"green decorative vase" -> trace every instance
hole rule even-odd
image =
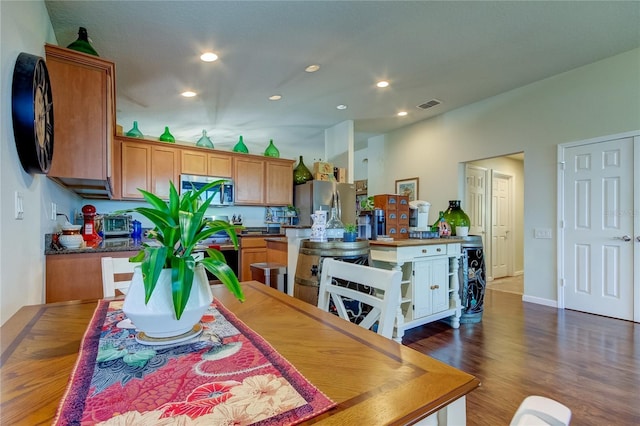
[[[234,152],[245,153],[249,153],[247,146],[244,144],[243,140],[243,136],[240,136],[239,139],[238,143],[234,146],[233,151]]]
[[[137,121],[133,121],[133,128],[126,133],[126,136],[131,137],[138,138],[142,138],[144,137],[143,133],[139,130]]]
[[[305,165],[303,161],[303,157],[302,154],[299,158],[299,163],[295,168],[293,172],[293,179],[295,185],[304,184],[304,183],[313,179],[313,177],[310,171]]]
[[[273,139],[270,139],[270,142],[264,153],[264,156],[268,157],[279,158],[280,156],[279,150],[277,149],[273,143]]]
[[[84,53],[90,54],[95,56],[99,56],[95,49],[90,45],[88,38],[88,34],[86,28],[79,26],[78,39],[67,46],[67,48]]]
[[[164,132],[159,138],[160,141],[173,143],[175,142],[175,138],[174,137],[169,131],[169,129],[167,125]]]
[[[444,217],[451,227],[451,231],[453,236],[457,235],[456,232],[456,226],[463,226],[470,227],[470,220],[468,216],[460,207],[460,200],[449,200],[449,207],[444,213]]]
[[[210,148],[214,148],[214,146],[212,142],[208,136],[207,135],[206,130],[202,130],[202,137],[197,141],[196,146],[201,147]]]

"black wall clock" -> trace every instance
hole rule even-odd
[[[46,174],[49,170],[53,155],[54,137],[53,103],[48,71],[43,58],[23,52],[19,54],[14,70],[12,88],[12,110],[14,137],[19,157],[24,170],[30,173],[37,173]]]

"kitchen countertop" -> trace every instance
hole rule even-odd
[[[51,247],[52,234],[45,234],[45,242],[44,255],[72,254],[93,253],[112,252],[139,251],[144,247],[143,243],[157,243],[153,240],[144,238],[143,239],[123,238],[108,238],[100,240],[89,246],[76,249],[71,249],[63,248],[59,250]],[[219,246],[221,250],[234,250],[233,244],[229,242],[214,245]],[[202,250],[208,247],[205,246],[196,248]]]
[[[285,243],[289,240],[285,237],[283,236],[280,236],[276,237],[271,237],[265,238],[265,241],[270,242],[285,242]]]
[[[397,247],[406,247],[411,246],[430,245],[443,244],[458,243],[462,243],[465,241],[464,237],[450,237],[446,238],[420,239],[404,239],[389,241],[383,241],[371,240],[370,245]]]

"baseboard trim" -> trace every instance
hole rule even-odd
[[[554,300],[541,298],[532,296],[524,295],[523,294],[522,300],[525,302],[533,303],[552,307],[557,308],[558,308],[558,303]]]

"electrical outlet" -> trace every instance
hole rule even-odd
[[[534,231],[534,238],[539,239],[551,239],[552,237],[552,230],[549,228],[535,228]]]
[[[16,191],[15,194],[15,219],[18,220],[23,220],[24,218],[23,194],[20,192]]]
[[[52,202],[51,205],[51,219],[52,221],[56,221],[57,219],[57,206],[55,202]]]

